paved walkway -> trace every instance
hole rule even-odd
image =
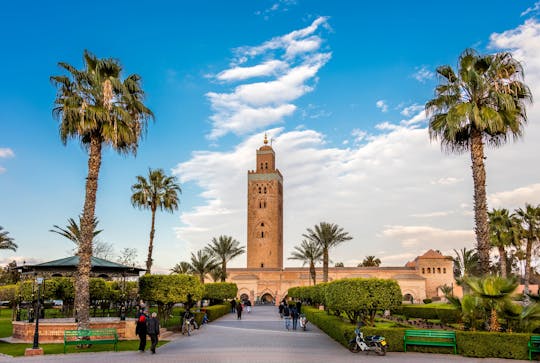
[[[250,314],[244,313],[241,321],[236,319],[236,315],[230,314],[197,330],[190,336],[175,335],[170,343],[158,349],[157,354],[133,352],[88,353],[21,358],[0,358],[0,362],[93,362],[130,363],[145,362],[236,363],[242,362],[257,363],[284,362],[288,363],[369,362],[423,363],[444,362],[465,362],[500,363],[519,362],[502,359],[475,359],[447,354],[398,353],[390,352],[382,358],[372,353],[368,355],[362,352],[357,354],[351,353],[312,325],[308,323],[308,331],[286,331],[282,320],[280,320],[275,307],[267,306],[256,306]]]

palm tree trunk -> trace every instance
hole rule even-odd
[[[326,246],[323,250],[323,282],[328,282],[328,272],[329,258],[328,249]]]
[[[91,139],[89,152],[88,167],[83,215],[81,219],[81,239],[78,252],[79,260],[75,289],[75,304],[77,324],[77,329],[88,329],[90,321],[89,310],[89,283],[91,267],[92,246],[93,234],[93,224],[95,212],[96,197],[98,186],[98,180],[101,161],[101,142],[95,137]]]
[[[529,237],[527,238],[525,262],[524,281],[524,287],[523,291],[524,295],[530,294],[529,293],[529,283],[531,267],[531,263],[532,247],[533,241]]]
[[[225,258],[222,263],[222,271],[221,282],[225,282],[226,280],[227,274],[226,276],[227,263]]]
[[[151,228],[150,235],[149,246],[147,259],[146,264],[146,274],[150,274],[153,260],[152,258],[153,248],[153,243],[155,232],[155,215],[156,211],[157,210],[153,209],[152,210]]]
[[[317,285],[316,284],[316,273],[315,266],[313,262],[314,261],[310,261],[310,274],[313,281],[313,286]]]
[[[479,257],[479,262],[481,273],[485,274],[489,273],[489,265],[490,261],[489,254],[490,250],[489,235],[489,229],[487,208],[486,187],[486,175],[484,163],[484,150],[481,132],[473,128],[471,135],[471,154],[474,190],[475,233],[476,231],[477,246]]]
[[[501,277],[506,278],[507,276],[507,257],[506,252],[504,246],[498,246],[500,263]]]
[[[205,281],[204,274],[205,273],[200,273],[200,281],[203,285],[204,283],[204,279]]]

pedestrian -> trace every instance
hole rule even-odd
[[[302,304],[301,300],[297,300],[296,304],[296,308],[299,315],[301,314],[301,310]]]
[[[239,304],[241,303],[237,304],[236,308],[237,316],[237,320],[241,320],[241,317],[243,308],[241,304]]]
[[[146,345],[147,333],[147,327],[146,323],[147,317],[144,311],[139,315],[139,316],[137,320],[136,327],[136,335],[138,335],[140,341],[138,350],[142,353],[144,353]]]
[[[290,308],[290,313],[292,320],[292,326],[293,330],[296,330],[298,322],[298,318],[299,316],[298,311],[295,305],[292,305],[291,310]]]
[[[288,330],[290,330],[290,324],[291,320],[290,311],[289,307],[286,305],[284,305],[283,310],[283,316],[285,323],[285,328]]]
[[[147,321],[147,332],[150,337],[151,341],[151,350],[152,354],[156,354],[156,347],[158,343],[158,339],[160,332],[160,324],[158,319],[157,318],[157,313],[153,312],[150,317]]]
[[[245,302],[245,306],[246,306],[247,313],[250,313],[251,311],[251,307],[252,305],[250,300],[248,298]]]
[[[231,309],[231,313],[235,313],[236,311],[236,303],[235,299],[233,299],[230,301]]]
[[[282,302],[281,302],[278,308],[278,313],[279,311],[280,318],[283,318],[283,312],[285,304]]]

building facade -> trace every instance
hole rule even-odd
[[[248,171],[247,216],[247,268],[229,268],[227,281],[236,283],[238,287],[238,296],[254,301],[277,302],[286,297],[290,287],[311,285],[311,281],[308,268],[283,268],[283,176],[276,167],[276,154],[265,136],[264,143],[256,152],[256,169]],[[418,302],[426,298],[442,295],[440,286],[455,286],[452,258],[430,249],[424,254],[402,267],[329,267],[329,281],[344,278],[367,278],[372,277],[396,280],[400,286],[405,299]],[[317,268],[317,282],[322,282],[322,268]]]

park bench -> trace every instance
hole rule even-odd
[[[540,336],[536,335],[532,335],[528,343],[529,356],[529,360],[532,360],[532,354],[535,353],[540,353]]]
[[[114,344],[114,350],[117,351],[118,336],[117,332],[115,328],[104,328],[100,329],[74,330],[64,330],[64,355],[66,352],[66,347],[69,345],[100,344]]]
[[[432,330],[406,330],[404,337],[404,351],[407,352],[407,345],[416,345],[437,346],[454,347],[454,354],[457,354],[456,335],[454,331]]]

